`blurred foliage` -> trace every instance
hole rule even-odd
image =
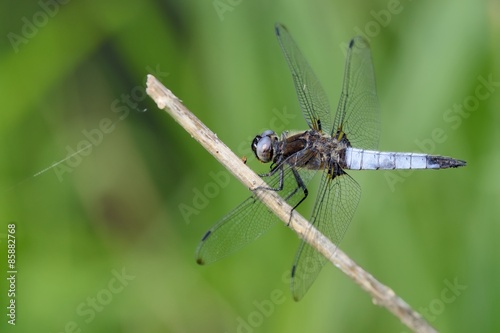
[[[334,111],[342,79],[345,43],[360,31],[370,38],[382,110],[381,150],[433,152],[466,160],[469,166],[458,170],[401,172],[350,172],[363,188],[361,203],[341,248],[419,311],[441,332],[500,332],[499,244],[500,182],[496,168],[500,163],[499,139],[500,77],[500,7],[498,1],[293,1],[70,1],[42,0],[38,2],[4,2],[1,6],[0,83],[3,105],[0,124],[1,179],[0,250],[2,332],[396,332],[409,331],[384,309],[373,305],[367,295],[335,269],[326,267],[302,302],[293,303],[286,280],[298,243],[297,236],[281,225],[235,255],[204,268],[194,262],[194,251],[203,232],[249,194],[232,178],[203,201],[199,196],[215,183],[214,175],[227,175],[220,165],[144,94],[145,75],[152,72],[239,155],[248,155],[250,165],[260,173],[268,168],[255,162],[248,147],[254,135],[270,125],[272,117],[283,112],[297,116],[281,121],[282,129],[305,129],[290,77],[272,28],[276,21],[286,24],[327,91]],[[6,236],[8,223],[15,223],[17,242],[16,327],[7,324]],[[197,212],[188,216],[181,214],[182,205],[193,207]],[[300,210],[308,216],[311,201]],[[449,288],[456,282],[466,289]]]

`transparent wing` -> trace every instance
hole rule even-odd
[[[323,174],[317,199],[316,200],[310,222],[314,226],[323,234],[329,238],[334,244],[338,246],[343,238],[353,216],[360,199],[361,190],[359,184],[353,179],[348,174],[344,173],[332,179],[326,170]],[[300,300],[305,294],[315,280],[321,270],[327,259],[303,240],[297,252],[292,272],[292,280],[291,284],[292,294],[296,301]]]
[[[343,86],[338,106],[333,125],[332,134],[338,138],[345,133],[352,146],[357,148],[370,149],[376,149],[379,141],[380,123],[380,110],[376,89],[375,80],[370,48],[368,42],[360,36],[358,36],[351,40],[347,53],[344,77]]]
[[[212,227],[203,237],[196,251],[196,259],[199,264],[209,264],[230,254],[256,239],[265,233],[279,220],[257,197],[256,195],[252,195]],[[281,171],[279,169],[271,176],[264,178],[270,187],[276,189],[280,187],[282,181],[282,190],[278,192],[292,207],[299,203],[304,197],[304,191],[299,187],[293,172],[295,170],[300,177],[304,185],[308,183],[316,171],[294,169],[289,164],[283,164]],[[255,191],[273,191],[269,189],[258,189]]]
[[[284,25],[277,23],[275,26],[275,31],[282,50],[291,71],[300,106],[307,123],[310,128],[327,133],[331,133],[331,116],[329,103],[326,95],[318,80],[293,39]]]
[[[274,225],[277,219],[264,205],[260,203],[256,196],[251,196],[233,210],[205,233],[196,251],[196,259],[199,264],[209,264],[230,254],[264,234],[268,229]]]

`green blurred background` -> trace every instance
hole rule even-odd
[[[469,166],[458,170],[401,172],[349,172],[363,187],[361,202],[341,247],[358,263],[390,287],[442,332],[500,332],[499,241],[500,189],[498,176],[500,131],[500,5],[498,1],[320,1],[211,0],[207,1],[70,1],[66,3],[44,0],[30,3],[8,1],[1,4],[0,87],[2,106],[0,129],[1,178],[0,245],[0,332],[404,332],[410,331],[384,309],[374,305],[365,293],[336,269],[327,266],[304,299],[293,303],[286,280],[299,242],[296,235],[282,225],[275,226],[266,236],[230,257],[206,267],[196,265],[193,254],[204,231],[250,194],[234,179],[178,125],[144,94],[145,76],[152,72],[240,156],[249,156],[249,166],[262,173],[269,167],[256,163],[248,147],[254,135],[274,123],[289,129],[305,129],[290,76],[272,29],[276,21],[286,24],[328,93],[335,111],[344,69],[343,44],[362,31],[371,42],[382,113],[381,150],[422,151],[465,159]],[[7,225],[15,222],[17,243],[16,326],[7,325]],[[312,199],[299,210],[308,217]],[[79,153],[49,169],[41,171],[81,149]],[[229,181],[217,186],[214,175]],[[189,206],[192,214],[180,213]]]

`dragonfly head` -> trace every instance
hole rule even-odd
[[[258,160],[264,163],[268,163],[273,159],[275,143],[277,142],[278,138],[276,134],[271,130],[265,130],[261,135],[257,135],[253,140],[251,148],[255,155]]]

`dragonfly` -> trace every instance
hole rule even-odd
[[[321,173],[321,178],[311,216],[310,223],[326,236],[338,247],[346,232],[360,200],[361,190],[359,184],[344,170],[441,169],[463,167],[467,162],[453,158],[419,153],[389,152],[377,150],[380,132],[380,109],[376,91],[371,52],[368,42],[361,36],[354,37],[348,45],[342,90],[333,123],[327,95],[287,29],[284,25],[278,23],[274,26],[276,35],[292,76],[300,107],[309,129],[298,133],[284,132],[278,136],[273,130],[267,130],[255,137],[251,145],[252,150],[259,161],[270,164],[270,171],[260,175],[269,186],[254,189],[253,194],[225,216],[203,235],[195,255],[199,264],[209,264],[230,254],[258,238],[270,229],[278,219],[258,198],[256,191],[277,191],[293,208],[290,214],[308,197],[308,185],[314,174]],[[326,262],[326,258],[302,239],[295,257],[291,272],[291,290],[294,300],[298,301],[305,295]]]

